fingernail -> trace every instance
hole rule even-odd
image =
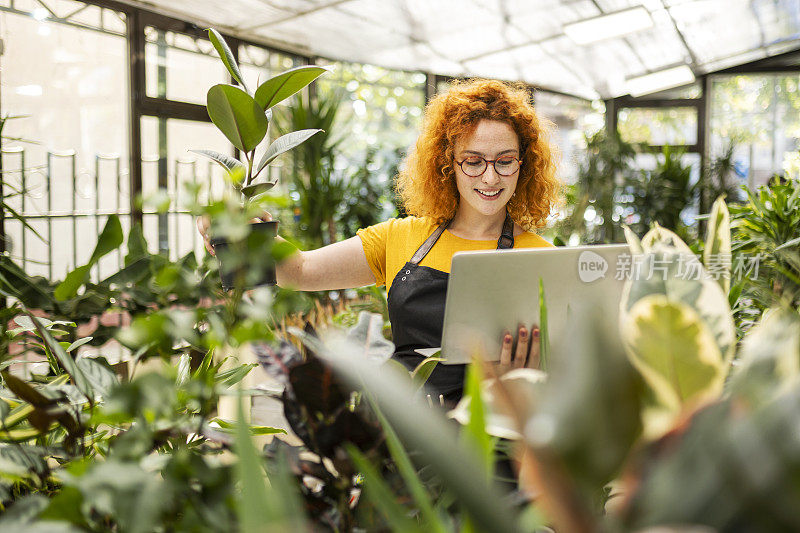
[[[539,337],[540,333],[540,330],[537,328],[533,330],[533,337]]]
[[[504,343],[509,344],[512,342],[512,337],[510,334],[506,334],[504,338]]]
[[[525,338],[527,337],[527,330],[523,328],[523,329],[520,330],[520,337],[524,339]]]

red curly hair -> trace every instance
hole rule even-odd
[[[557,150],[548,142],[552,123],[539,119],[531,102],[530,92],[522,85],[484,79],[472,79],[465,81],[457,81],[445,92],[436,95],[426,107],[421,133],[396,180],[396,188],[408,213],[417,216],[427,216],[441,223],[454,217],[459,201],[454,165],[454,147],[457,138],[471,133],[481,119],[497,120],[511,124],[519,138],[522,163],[514,195],[506,206],[514,221],[527,230],[543,227],[551,209],[560,199],[561,184],[556,177]]]

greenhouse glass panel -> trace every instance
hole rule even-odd
[[[604,125],[603,105],[599,102],[594,104],[587,101],[537,90],[535,94],[536,111],[540,118],[554,123],[555,129],[552,133],[552,139],[559,148],[561,159],[559,169],[561,179],[568,183],[574,183],[578,173],[577,160],[585,146],[585,135],[590,135],[601,129]]]
[[[643,143],[651,145],[693,145],[697,143],[697,112],[696,108],[676,107],[674,108],[624,108],[619,110],[618,121],[618,129],[623,140],[632,143]]]
[[[200,104],[206,104],[206,94],[209,88],[216,84],[229,82],[229,77],[225,68],[208,40],[163,30],[147,26],[145,30],[145,60],[146,94],[150,97]]]
[[[168,251],[170,259],[175,260],[192,250],[202,256],[203,246],[195,227],[193,218],[188,209],[192,197],[187,190],[186,185],[196,184],[200,186],[199,202],[204,203],[210,198],[220,199],[226,187],[223,167],[202,156],[188,152],[192,149],[208,149],[223,153],[231,153],[231,145],[220,132],[210,123],[151,117],[142,117],[142,195],[144,200],[143,217],[144,234],[151,252]],[[167,212],[159,212],[158,208],[168,198],[170,203]],[[166,182],[166,191],[159,190],[159,182]]]
[[[733,143],[734,166],[737,181],[752,188],[765,184],[774,174],[800,179],[800,74],[788,75],[755,75],[721,76],[712,78],[710,129],[710,153],[712,157],[719,156]]]
[[[30,13],[0,11],[5,50],[0,61],[3,79],[0,97],[3,115],[25,115],[7,123],[3,136],[31,140],[38,144],[4,139],[2,148],[5,177],[10,187],[27,190],[27,194],[8,199],[10,206],[25,215],[44,241],[14,220],[7,220],[6,229],[10,241],[6,247],[28,273],[58,280],[75,267],[87,262],[95,244],[94,239],[110,213],[128,214],[130,204],[128,176],[128,57],[124,14],[108,9],[65,0],[50,6],[59,18],[55,19],[38,3],[29,3]],[[92,280],[115,271],[121,255],[109,254],[92,271]],[[14,8],[23,12],[27,5],[17,2]]]

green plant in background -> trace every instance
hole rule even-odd
[[[780,303],[796,308],[800,303],[800,180],[781,181],[774,179],[767,185],[761,187],[756,191],[745,190],[748,202],[732,207],[732,224],[734,229],[733,246],[733,263],[740,283],[736,290],[741,293],[737,317],[746,327],[766,309]]]
[[[741,189],[736,183],[735,159],[734,155],[737,148],[737,143],[731,139],[723,148],[721,153],[712,159],[704,170],[701,178],[702,188],[702,194],[714,198],[722,196],[726,198],[729,202],[739,202],[741,199]]]
[[[632,174],[635,151],[634,146],[622,140],[619,134],[609,136],[602,130],[586,138],[586,149],[584,159],[580,162],[574,200],[575,204],[568,219],[564,224],[565,230],[562,240],[566,242],[575,230],[582,236],[582,241],[588,243],[618,242],[622,237],[618,222],[613,220],[614,210],[619,201],[620,188],[628,181]],[[597,225],[593,221],[602,216],[602,224]],[[592,214],[587,222],[587,212]]]
[[[655,223],[687,237],[687,229],[680,216],[684,209],[692,204],[696,194],[695,187],[691,182],[692,167],[682,163],[683,151],[665,146],[655,168],[651,171],[642,171],[640,175],[629,180],[626,189],[628,193],[633,195],[633,200],[628,202],[640,218],[638,223],[631,226],[638,230],[646,229]]]
[[[347,190],[337,218],[341,232],[345,238],[354,236],[357,230],[383,221],[383,206],[392,204],[392,194],[390,190],[390,183],[396,175],[402,153],[400,149],[392,149],[380,150],[369,148],[361,159],[350,162],[353,172],[346,178]],[[386,178],[386,182],[380,181],[382,177]]]
[[[281,132],[299,129],[316,129],[322,131],[293,152],[293,163],[291,171],[291,188],[296,195],[300,211],[299,230],[309,246],[317,247],[338,241],[336,220],[348,190],[348,185],[343,174],[335,168],[339,145],[345,138],[342,134],[335,135],[332,130],[341,105],[342,95],[336,92],[319,92],[311,98],[299,97],[281,113],[276,113],[276,124]]]

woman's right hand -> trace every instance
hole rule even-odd
[[[494,364],[494,374],[498,377],[515,368],[530,368],[539,369],[540,365],[540,331],[538,326],[534,325],[528,330],[524,325],[520,325],[518,330],[517,343],[512,355],[513,338],[510,332],[506,332],[502,340],[500,356],[499,361]]]
[[[206,215],[196,217],[196,225],[199,232],[203,239],[206,250],[213,256],[215,256],[215,250],[211,244],[208,232],[211,222],[210,218]],[[250,223],[267,222],[272,221],[272,215],[268,212],[265,211],[258,217],[251,220]]]

